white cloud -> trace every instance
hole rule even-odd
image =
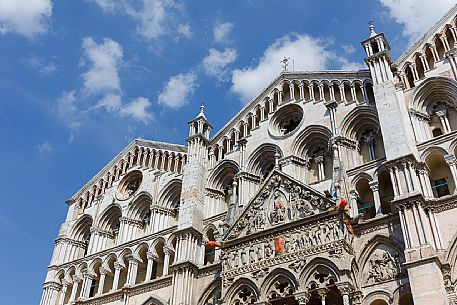
[[[35,145],[35,147],[38,151],[40,154],[44,155],[52,152],[55,150],[53,146],[50,142],[46,140],[42,143]]]
[[[57,115],[64,124],[70,129],[74,130],[80,127],[82,123],[82,115],[78,108],[75,104],[76,100],[76,93],[73,89],[73,91],[64,91],[61,95],[57,100]]]
[[[47,63],[42,59],[39,58],[35,56],[30,56],[32,57],[20,59],[22,60],[21,61],[25,66],[30,67],[36,70],[40,73],[44,75],[47,75],[52,73],[56,71],[57,70],[57,66],[53,63]]]
[[[28,38],[32,38],[40,34],[46,33],[48,28],[48,24],[52,14],[52,5],[51,0],[0,0],[0,33],[15,32],[25,36]]]
[[[455,4],[455,0],[423,0],[419,1],[415,0],[380,0],[382,5],[388,8],[391,17],[398,23],[404,25],[403,34],[410,38],[410,43],[422,35],[431,27]]]
[[[148,109],[151,105],[151,103],[148,98],[142,97],[138,97],[132,101],[121,108],[120,111],[121,116],[130,116],[138,120],[143,122],[145,124],[149,123],[153,118],[152,114],[148,112],[147,108]]]
[[[114,112],[119,110],[121,108],[122,104],[121,96],[116,94],[111,93],[106,95],[96,103],[93,109],[103,108],[110,112]]]
[[[227,66],[232,63],[236,60],[237,54],[236,50],[232,48],[227,48],[223,51],[219,51],[213,48],[211,48],[208,55],[203,59],[202,64],[204,69],[207,74],[213,76],[217,77],[219,81],[225,81],[228,70]]]
[[[85,58],[89,61],[89,70],[83,74],[84,84],[84,92],[91,94],[101,94],[114,91],[117,92],[121,90],[120,79],[118,73],[118,69],[122,61],[123,53],[121,45],[111,39],[105,38],[102,43],[98,44],[90,37],[84,38],[82,46]]]
[[[355,47],[351,44],[345,44],[347,45],[342,45],[342,48],[344,52],[345,53],[349,55],[354,54],[356,51]]]
[[[217,42],[228,42],[229,38],[230,35],[233,28],[233,24],[229,22],[224,22],[226,23],[217,24],[213,29],[214,41]]]
[[[125,9],[128,15],[135,19],[139,24],[136,31],[143,37],[148,40],[155,40],[168,32],[171,32],[169,28],[175,23],[176,19],[174,15],[184,8],[173,0],[140,0],[141,4],[139,8],[131,4],[126,4]]]
[[[185,23],[187,24],[182,24],[178,25],[178,29],[177,30],[180,35],[188,39],[192,37],[193,35],[192,30],[189,24],[190,23]]]
[[[278,39],[265,50],[257,65],[234,70],[232,76],[232,91],[238,94],[243,102],[247,102],[253,98],[257,94],[275,77],[282,71],[281,61],[285,56],[294,60],[294,70],[322,70],[327,68],[330,62],[340,67],[356,67],[346,59],[329,50],[333,42],[326,40],[312,37],[306,34],[291,34]],[[292,63],[290,63],[289,70],[292,70]]]
[[[170,78],[164,88],[160,93],[158,97],[158,103],[165,106],[175,109],[177,109],[187,104],[189,96],[194,93],[195,89],[197,85],[197,76],[192,72],[184,74],[180,74],[170,77]]]
[[[96,3],[103,11],[110,12],[114,12],[117,6],[116,7],[116,2],[113,0],[90,0],[88,1]]]

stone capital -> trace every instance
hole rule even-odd
[[[126,267],[121,263],[117,261],[114,263],[114,267],[116,270],[120,270],[124,268]]]
[[[298,292],[294,294],[294,296],[299,305],[307,305],[309,301],[311,298],[311,294],[309,292],[305,291],[303,292]]]
[[[150,260],[156,260],[158,259],[158,255],[150,251],[148,251],[147,254],[147,259]]]

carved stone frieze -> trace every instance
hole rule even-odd
[[[296,181],[280,172],[276,172],[271,177],[264,185],[259,192],[251,201],[249,205],[231,227],[226,235],[226,239],[230,240],[249,235],[266,229],[302,219],[322,212],[327,210],[334,206],[334,202],[322,194],[311,188]]]

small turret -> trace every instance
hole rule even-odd
[[[205,114],[204,113],[204,106],[205,105],[201,104],[200,109],[200,111],[196,118],[195,118],[188,122],[189,128],[189,139],[196,136],[201,136],[207,140],[209,139],[209,134],[213,127],[211,125],[206,118]]]
[[[376,85],[394,79],[393,74],[391,68],[392,60],[388,52],[390,51],[390,47],[383,33],[378,34],[376,33],[373,21],[370,21],[369,24],[370,33],[370,37],[362,42],[367,56],[365,59],[365,61],[369,68],[372,76],[373,81]]]

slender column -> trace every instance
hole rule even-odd
[[[445,110],[441,110],[436,112],[436,115],[439,117],[441,124],[443,127],[445,133],[449,133],[451,131],[450,128],[449,122],[447,116],[447,111]]]
[[[351,84],[351,91],[352,101],[353,101],[357,102],[357,98],[354,84]]]
[[[399,216],[401,225],[406,248],[410,248],[411,247],[411,243],[410,236],[409,227],[407,223],[406,222],[405,212],[405,208],[404,206],[400,206],[399,209]]]
[[[346,102],[347,102],[346,99],[345,93],[344,90],[344,84],[340,84],[339,87],[341,99],[341,101]]]
[[[338,285],[337,286],[337,287],[339,291],[342,296],[343,300],[343,305],[350,305],[350,300],[349,296],[350,290],[349,286],[347,283],[343,283]]]
[[[127,278],[127,284],[128,286],[132,286],[135,285],[136,281],[137,272],[138,268],[139,260],[137,259],[132,255],[131,255],[127,257],[128,259],[129,264]]]
[[[294,86],[292,82],[289,86],[290,94],[290,100],[294,100],[295,98]]]
[[[299,86],[300,101],[303,101],[304,99],[304,87],[303,83],[300,83]]]
[[[113,282],[112,291],[114,291],[118,289],[120,273],[121,271],[124,267],[121,263],[117,262],[114,263],[114,268],[115,270]]]
[[[324,85],[322,83],[318,85],[319,89],[319,94],[320,96],[319,101],[325,101],[324,89]]]
[[[73,303],[74,302],[76,298],[76,294],[78,289],[79,284],[81,281],[81,279],[75,275],[74,275],[72,279],[73,280],[73,284],[71,294],[70,296],[69,303]]]
[[[440,38],[444,47],[446,52],[450,50],[449,44],[448,43],[447,38],[444,34],[440,36]]]
[[[455,185],[457,185],[457,171],[456,158],[454,155],[450,154],[444,156],[445,160],[449,166],[453,179]],[[457,188],[456,186],[456,190],[457,192]]]
[[[158,256],[152,252],[148,251],[147,254],[147,265],[146,276],[145,281],[147,281],[151,280],[152,276],[152,272],[154,260],[157,260],[158,258]]]
[[[372,181],[368,183],[372,191],[374,199],[376,216],[380,216],[384,213],[382,213],[381,202],[379,192],[379,186],[377,181]]]
[[[91,287],[94,276],[89,273],[85,273],[83,276],[83,281],[81,293],[81,298],[84,299],[88,298],[90,293],[90,287]]]
[[[417,67],[415,63],[413,63],[409,66],[411,66],[411,69],[413,73],[413,77],[414,81],[420,80],[419,79],[418,73],[417,71]]]
[[[99,284],[97,292],[97,295],[102,295],[103,293],[104,283],[105,285],[106,274],[110,271],[105,268],[101,267],[103,268],[100,268],[100,277]]]
[[[350,199],[351,197],[350,206],[352,215],[350,216],[354,217],[358,215],[359,213],[358,211],[357,196],[358,198],[357,193],[355,190],[350,190]]]
[[[419,56],[420,60],[421,60],[422,64],[424,67],[426,71],[430,70],[430,68],[426,59],[426,55],[424,54],[423,54]]]
[[[416,230],[419,240],[419,244],[422,245],[426,244],[425,236],[422,224],[417,208],[416,203],[414,203],[412,207],[413,212],[413,216]]]
[[[435,45],[431,45],[430,48],[431,51],[434,58],[434,61],[435,63],[439,61],[440,60],[439,57],[438,53],[436,49],[436,46]]]
[[[164,255],[163,273],[163,277],[164,276],[168,275],[169,264],[170,254],[170,249],[167,247],[163,247]]]
[[[269,114],[273,113],[274,109],[273,111],[273,102],[274,102],[273,98],[270,97],[268,100],[269,106],[269,111],[268,115]],[[254,126],[254,123],[253,124]]]
[[[59,299],[57,304],[59,305],[63,305],[64,303],[65,298],[68,287],[68,283],[64,280],[63,281],[62,286]]]
[[[398,197],[400,195],[398,186],[398,182],[396,178],[395,171],[394,167],[390,167],[389,170],[390,177],[391,179],[394,192],[394,197]]]
[[[318,288],[317,291],[318,294],[321,299],[321,303],[322,305],[326,305],[326,297],[328,293],[328,289],[326,288]]]
[[[314,87],[313,83],[310,83],[308,86],[309,93],[310,97],[310,100],[314,101],[315,100],[313,87]]]

